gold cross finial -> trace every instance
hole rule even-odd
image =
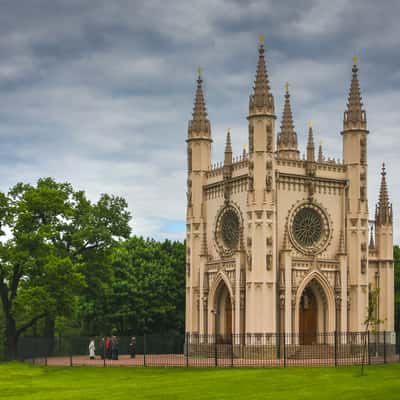
[[[311,119],[309,122],[309,127],[312,128],[313,126],[313,122]]]
[[[353,63],[353,65],[357,65],[358,59],[357,55],[353,55],[352,59]]]
[[[198,66],[198,77],[201,78],[202,76],[202,67],[200,66]]]
[[[285,90],[287,94],[289,91],[289,82],[286,82],[285,85]]]
[[[265,39],[263,34],[260,34],[259,39],[260,45],[264,45]]]
[[[321,147],[323,144],[323,140],[321,139],[319,143]]]

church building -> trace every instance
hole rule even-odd
[[[383,321],[379,328],[383,331],[394,331],[393,217],[387,189],[385,165],[382,166],[379,199],[373,220],[369,219],[368,192],[368,137],[367,120],[360,93],[357,60],[353,59],[351,84],[343,119],[342,142],[342,162],[323,155],[322,144],[315,148],[312,123],[309,127],[305,157],[300,157],[298,138],[293,121],[289,89],[287,85],[279,129],[265,61],[264,44],[261,39],[254,87],[249,99],[248,128],[248,151],[244,150],[239,156],[233,157],[230,132],[227,132],[223,163],[213,165],[211,124],[207,116],[202,77],[199,71],[193,115],[189,123],[187,141],[188,173],[187,177],[186,332],[192,334],[209,334],[228,335],[237,334],[294,333],[351,332],[363,331],[371,289],[380,288],[376,316]]]

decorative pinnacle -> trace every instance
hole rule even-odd
[[[189,123],[189,137],[193,137],[195,135],[205,135],[209,137],[211,136],[211,130],[209,121],[207,115],[205,100],[203,92],[202,83],[202,71],[200,66],[198,69],[197,87],[196,89],[195,100],[193,110],[192,119]]]
[[[250,96],[249,109],[249,115],[255,114],[262,113],[274,114],[274,104],[273,97],[270,91],[268,76],[264,54],[265,53],[263,40],[260,39],[259,54],[256,73],[256,78],[254,82],[254,93]]]
[[[307,148],[307,161],[311,161],[314,162],[315,160],[315,149],[313,137],[313,126],[312,121],[310,121],[309,126],[309,130]]]
[[[290,84],[286,83],[285,88],[285,99],[281,122],[281,127],[280,131],[278,135],[277,143],[278,149],[278,155],[280,158],[299,159],[298,143],[297,139],[297,135],[294,129],[293,117],[291,109],[289,89],[289,85]]]
[[[355,55],[353,58],[352,74],[352,78],[348,98],[347,104],[347,108],[344,114],[343,131],[349,130],[358,129],[366,130],[366,114],[363,109],[363,105],[362,101],[358,76],[357,58]]]
[[[374,238],[373,229],[373,225],[371,225],[370,234],[369,248],[370,250],[374,250],[375,249]]]
[[[358,61],[358,59],[357,55],[353,55],[352,59],[353,63],[353,65],[357,65]]]
[[[378,202],[376,209],[375,220],[377,225],[381,225],[392,224],[392,207],[389,202],[389,198],[387,185],[386,180],[386,172],[385,163],[382,164],[380,192]]]
[[[313,122],[311,119],[309,122],[309,128],[312,128],[313,126]]]
[[[202,71],[203,73],[202,68],[201,66],[198,66],[198,78],[202,79],[200,78],[202,78]]]
[[[319,143],[318,158],[318,162],[322,163],[324,161],[323,154],[322,146],[323,142],[321,139]]]
[[[265,40],[264,34],[260,34],[259,37],[259,41],[260,45],[264,46]]]
[[[230,128],[228,128],[226,136],[226,142],[224,158],[224,167],[228,167],[228,169],[224,169],[224,175],[226,176],[230,176],[232,171],[231,171],[230,167],[232,164],[233,159],[232,158],[232,148],[231,143]]]

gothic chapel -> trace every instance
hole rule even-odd
[[[231,139],[228,130],[223,164],[213,165],[211,159],[212,134],[210,122],[207,117],[201,73],[198,77],[193,115],[188,127],[187,148],[188,163],[187,210],[186,332],[193,334],[214,334],[223,335],[285,332],[290,333],[349,332],[363,331],[370,289],[379,287],[378,318],[384,321],[380,330],[394,331],[394,292],[392,207],[389,202],[385,166],[382,166],[379,199],[373,220],[369,220],[367,191],[368,165],[368,129],[359,88],[357,60],[353,59],[351,84],[341,132],[343,147],[342,163],[324,156],[321,145],[316,153],[311,122],[309,127],[306,157],[301,159],[292,116],[289,91],[287,85],[279,131],[276,135],[276,119],[274,99],[270,89],[264,54],[264,45],[261,41],[253,93],[250,95],[248,121],[248,151],[234,158],[232,154]]]

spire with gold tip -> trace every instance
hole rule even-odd
[[[380,190],[378,203],[376,207],[375,218],[376,225],[392,225],[392,206],[389,202],[388,188],[387,188],[385,163],[382,164],[381,179]]]
[[[189,137],[204,136],[211,138],[211,132],[210,123],[207,117],[207,114],[202,84],[203,83],[202,76],[202,70],[199,66],[198,71],[197,88],[196,90],[195,101],[193,110],[192,119],[189,123]]]
[[[270,93],[270,89],[267,70],[265,61],[264,52],[264,36],[260,35],[259,57],[257,66],[256,77],[254,84],[254,93],[250,96],[249,107],[249,113],[254,114],[261,113],[274,114],[274,100],[272,94]]]
[[[298,145],[297,134],[294,129],[293,117],[292,114],[290,101],[289,86],[288,81],[285,85],[285,100],[281,123],[281,129],[278,135],[277,142],[278,152],[278,156],[281,158],[299,159],[299,154]]]
[[[353,56],[352,78],[351,83],[348,99],[347,105],[347,109],[344,113],[343,127],[343,131],[355,129],[359,129],[366,130],[367,128],[366,114],[363,109],[363,105],[360,91],[360,87],[358,77],[357,56]]]

